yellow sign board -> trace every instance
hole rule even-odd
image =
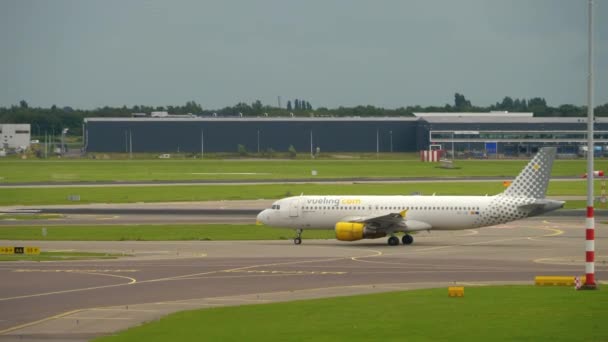
[[[40,248],[38,247],[18,247],[0,246],[0,255],[15,254],[37,255],[41,254],[40,253]]]
[[[464,297],[464,287],[455,286],[451,286],[449,287],[448,288],[448,296],[451,297]]]
[[[40,253],[40,248],[38,247],[25,247],[25,254],[30,255],[39,255]]]
[[[0,254],[14,254],[14,247],[10,247],[2,246],[0,248]]]

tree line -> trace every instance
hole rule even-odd
[[[0,123],[30,123],[33,136],[42,136],[46,133],[58,135],[64,127],[69,129],[69,134],[81,136],[83,119],[90,117],[130,117],[134,113],[145,113],[149,114],[154,111],[165,111],[171,114],[191,114],[199,116],[207,116],[230,117],[238,116],[247,117],[283,117],[287,116],[308,117],[348,117],[352,116],[365,117],[394,117],[413,116],[413,112],[481,112],[498,111],[521,112],[533,112],[535,117],[586,117],[586,106],[580,106],[569,104],[565,104],[555,107],[548,105],[544,98],[536,97],[530,99],[505,97],[500,101],[486,107],[473,105],[463,94],[455,93],[453,104],[446,104],[442,106],[409,106],[390,109],[368,105],[362,106],[329,108],[323,107],[314,108],[309,101],[301,99],[287,102],[286,108],[281,108],[264,104],[258,100],[250,104],[242,102],[219,109],[206,109],[194,101],[188,101],[185,105],[170,106],[152,106],[140,105],[116,107],[106,106],[90,110],[76,109],[68,106],[60,107],[54,105],[49,108],[35,107],[30,107],[25,100],[21,100],[19,104],[8,107],[0,107]],[[595,116],[608,117],[608,103],[595,107]]]

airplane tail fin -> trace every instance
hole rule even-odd
[[[553,163],[556,153],[556,147],[542,147],[539,151],[503,193],[504,196],[515,197],[524,197],[541,199],[546,197],[545,196],[552,169]]]

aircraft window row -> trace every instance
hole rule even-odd
[[[423,206],[417,207],[419,206],[413,207],[406,207],[386,206],[379,206],[381,207],[377,207],[377,209],[384,210],[435,210],[479,210],[479,207],[451,207],[453,206],[447,207],[444,206],[440,207]]]
[[[478,210],[476,211],[480,210],[479,207],[435,207],[425,206],[423,207],[414,207],[411,209],[416,210]]]
[[[480,210],[479,207],[446,207],[424,206],[416,207],[408,208],[410,207],[387,206],[376,207],[377,210],[424,210]],[[366,207],[338,207],[316,206],[305,206],[304,209],[307,210],[364,210]],[[280,209],[280,205],[273,205],[271,209]]]
[[[271,209],[274,209],[279,210],[280,209],[280,205],[272,205]]]
[[[361,206],[351,207],[337,207],[317,206],[306,206],[302,209],[309,210],[318,210],[316,209],[323,210],[363,210],[366,208]]]

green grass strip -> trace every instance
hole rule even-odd
[[[435,194],[440,195],[492,195],[502,192],[505,188],[501,181],[491,182],[444,182],[438,181],[427,183],[401,183],[397,184],[385,183],[343,184],[273,184],[251,185],[210,185],[188,186],[107,187],[51,188],[12,188],[0,189],[0,205],[27,205],[97,203],[165,202],[180,201],[238,200],[261,199],[276,199],[303,193],[307,195],[407,195],[417,192],[427,195]],[[582,181],[558,181],[549,183],[548,196],[569,195],[584,195],[586,190],[586,183]],[[80,195],[80,202],[73,202],[68,200],[69,195]],[[599,194],[600,183],[596,181],[596,193]]]
[[[115,259],[126,255],[121,254],[98,253],[86,252],[59,252],[41,251],[40,255],[28,255],[22,254],[4,255],[0,255],[0,261],[51,261],[74,260],[97,259]]]
[[[9,160],[0,160],[0,181],[9,183],[20,182],[103,181],[186,180],[221,179],[270,179],[293,178],[310,178],[312,169],[318,172],[317,178],[388,177],[441,177],[488,176],[515,177],[529,160],[459,160],[455,162],[456,169],[440,169],[436,163],[424,163],[417,160],[54,160],[50,161],[36,160]],[[553,176],[578,176],[586,172],[586,160],[556,160],[553,169]],[[598,169],[601,169],[601,160],[597,160]]]
[[[94,340],[101,342],[137,341],[275,341],[566,341],[604,341],[608,339],[608,324],[604,324],[608,316],[608,291],[576,291],[570,287],[501,286],[497,287],[467,287],[464,298],[449,298],[444,288],[281,303],[206,309],[176,313],[157,321],[133,328],[113,336]]]
[[[42,237],[42,225],[36,226],[0,226],[0,240],[37,240],[60,241],[75,240],[86,241],[159,241],[202,240],[283,240],[295,238],[294,230],[266,227],[268,226],[246,225],[212,224],[204,225],[94,225],[88,226],[84,225],[72,226],[46,226],[48,236]],[[303,239],[327,239],[335,237],[334,232],[330,230],[306,230],[303,235]]]

